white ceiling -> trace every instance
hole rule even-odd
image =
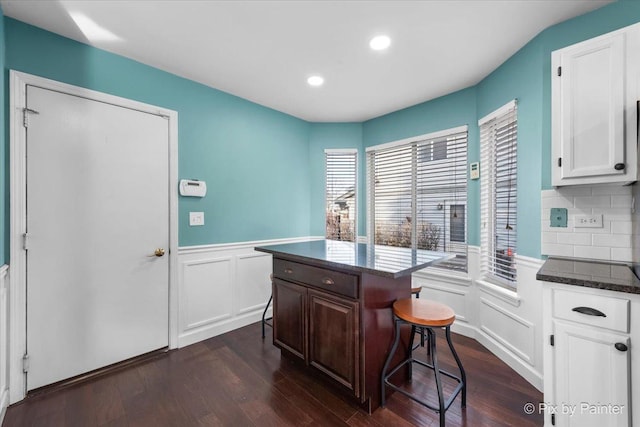
[[[0,0],[5,15],[62,35],[167,71],[312,122],[359,122],[432,99],[476,84],[545,28],[603,6],[613,0],[389,1],[243,1],[97,0],[55,1]],[[70,17],[69,12],[81,12],[122,40],[113,42],[89,42]],[[392,38],[391,48],[384,52],[371,51],[368,46],[369,38],[383,32]],[[305,79],[314,72],[325,76],[325,84],[317,89],[308,86]]]

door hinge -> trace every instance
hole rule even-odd
[[[562,165],[562,159],[560,156],[558,159],[558,167],[561,167]]]
[[[39,114],[39,112],[32,109],[27,108],[23,108],[23,126],[26,128],[28,128],[29,124],[29,114]]]
[[[23,355],[22,363],[23,373],[28,373],[29,369],[29,356],[26,352],[24,356]]]
[[[550,345],[553,346],[555,345],[555,342],[554,335],[550,335]]]
[[[28,250],[28,233],[23,233],[23,248],[24,250]]]
[[[557,70],[557,75],[560,76],[562,75],[562,68],[560,65]]]
[[[551,414],[551,424],[555,426],[555,414]]]

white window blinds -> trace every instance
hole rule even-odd
[[[482,257],[482,273],[489,279],[499,284],[515,287],[517,278],[515,260],[517,249],[517,109],[515,100],[480,121],[481,159],[481,195],[482,235],[481,239]]]
[[[456,257],[437,266],[467,271],[467,232],[466,228],[467,186],[466,168],[467,164],[467,126],[458,128],[367,149],[368,183],[368,233],[374,244],[433,250],[455,253]]]
[[[325,193],[326,207],[325,211],[326,223],[325,237],[332,240],[355,241],[357,233],[356,226],[356,215],[357,151],[348,149],[342,150],[325,150],[326,189]]]

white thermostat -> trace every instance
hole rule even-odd
[[[193,180],[181,179],[179,185],[179,191],[181,196],[200,197],[204,197],[207,191],[206,182],[197,180]]]
[[[475,180],[475,179],[479,179],[480,175],[479,164],[479,162],[473,162],[472,164],[471,162],[469,166],[470,170],[470,179]]]

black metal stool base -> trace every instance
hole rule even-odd
[[[269,322],[272,320],[272,317],[266,318],[265,317],[268,310],[272,301],[273,295],[270,295],[267,305],[266,305],[262,315],[262,319],[261,324],[262,322],[262,339],[266,338],[265,337],[265,325],[273,328],[272,323]]]
[[[460,371],[460,377],[454,375],[439,368],[436,347],[435,333],[433,328],[415,324],[401,319],[394,315],[395,327],[395,336],[392,348],[386,360],[382,371],[381,386],[381,406],[385,406],[385,395],[386,387],[392,388],[413,400],[439,413],[441,427],[445,427],[445,413],[459,394],[461,394],[461,407],[466,407],[466,374],[451,340],[450,326],[444,327],[448,345]],[[409,381],[412,377],[412,366],[415,363],[434,371],[439,406],[435,406],[398,386],[390,382],[390,377],[403,367],[409,363]],[[402,324],[408,324],[412,326],[410,341],[408,349],[408,357],[388,372],[389,365],[398,347],[400,339],[400,328]],[[423,328],[427,333],[428,349],[431,355],[432,364],[414,358],[412,352],[414,348],[413,342],[416,328]],[[441,374],[458,381],[457,386],[445,401],[443,394]]]

